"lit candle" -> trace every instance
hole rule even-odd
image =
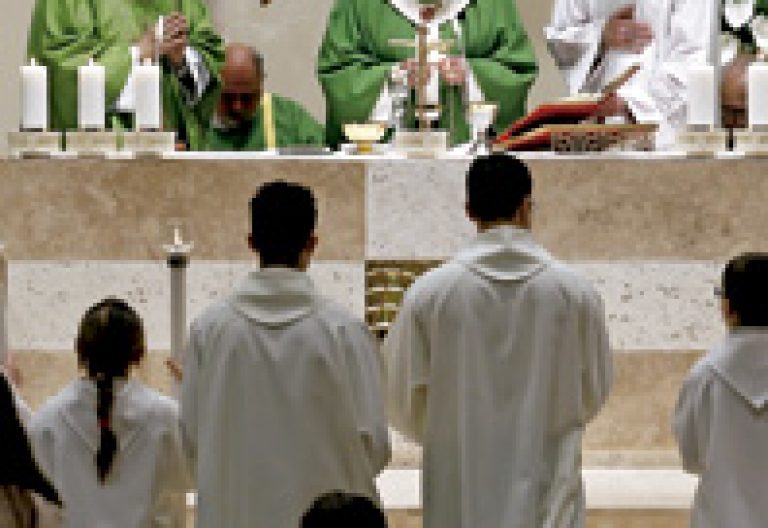
[[[134,72],[135,100],[135,126],[136,130],[159,130],[161,127],[161,115],[160,70],[159,66],[153,65],[149,59],[145,59],[144,64],[136,66]]]
[[[78,105],[79,127],[83,130],[105,130],[106,99],[105,92],[105,67],[94,62],[91,57],[89,64],[78,68]]]
[[[762,62],[756,62],[750,65],[748,75],[748,104],[749,124],[751,127],[768,125],[768,63]]]
[[[183,364],[184,345],[186,340],[187,321],[186,316],[186,303],[187,299],[186,288],[186,271],[189,263],[192,244],[183,242],[179,226],[174,227],[173,244],[163,246],[167,257],[166,261],[170,272],[170,300],[171,342],[171,357],[179,364]],[[174,391],[178,397],[178,386],[174,386]]]
[[[36,130],[43,131],[48,129],[48,98],[47,67],[37,64],[36,60],[32,58],[29,65],[25,65],[20,68],[22,83],[22,115],[21,126],[22,130]]]
[[[688,86],[687,90],[688,100],[688,124],[696,126],[707,126],[714,127],[716,123],[716,98],[715,71],[713,67],[709,65],[691,65],[688,69]]]

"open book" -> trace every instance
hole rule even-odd
[[[540,105],[527,115],[515,122],[495,139],[493,147],[497,150],[508,150],[515,151],[548,149],[551,143],[552,131],[550,126],[577,125],[594,116],[604,101],[615,93],[640,70],[640,64],[635,64],[606,86],[601,94],[580,94]]]

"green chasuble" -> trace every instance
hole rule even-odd
[[[330,14],[327,30],[318,56],[318,76],[326,96],[327,112],[327,141],[335,146],[343,140],[342,127],[344,123],[367,121],[393,66],[416,55],[414,49],[395,47],[388,42],[393,38],[415,40],[415,26],[387,0],[337,0]],[[500,104],[496,128],[504,128],[525,113],[528,93],[537,73],[537,65],[532,46],[522,25],[514,0],[475,0],[469,3],[460,19],[462,38],[458,42],[451,21],[440,26],[440,39],[454,39],[451,55],[465,55],[486,100]],[[455,130],[454,143],[466,141],[469,136],[460,88],[441,86],[441,104],[444,110],[440,125]],[[452,108],[459,115],[449,115]]]
[[[186,137],[192,149],[200,148],[204,130],[213,112],[219,80],[218,74],[224,55],[223,42],[214,31],[203,0],[38,0],[33,13],[28,42],[28,56],[35,59],[49,68],[51,129],[77,129],[77,69],[92,57],[106,69],[106,101],[108,112],[113,108],[128,79],[132,66],[130,47],[136,44],[146,30],[155,26],[159,16],[178,11],[186,15],[190,26],[189,45],[201,55],[211,76],[211,81],[202,97],[191,106],[185,100],[186,95],[176,75],[165,60],[163,66],[163,95],[164,127],[169,130],[178,130],[181,137]],[[130,119],[121,115],[120,126],[131,126]],[[107,125],[117,124],[115,115],[108,117]]]
[[[291,100],[272,94],[272,108],[276,147],[286,147],[304,145],[324,146],[324,129],[302,106]],[[260,106],[253,119],[250,127],[244,130],[227,130],[211,126],[206,139],[206,150],[213,151],[261,151],[267,148],[263,107]]]

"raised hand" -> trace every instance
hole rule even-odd
[[[602,45],[604,50],[617,50],[635,53],[640,53],[653,41],[653,31],[649,24],[635,20],[635,5],[628,5],[617,10],[609,19],[604,28],[602,38]]]
[[[439,62],[438,68],[440,75],[444,82],[449,85],[458,86],[465,84],[466,80],[468,67],[465,59],[461,57],[448,57]]]
[[[163,40],[160,44],[160,52],[161,56],[165,56],[175,67],[179,67],[183,64],[185,50],[189,42],[189,25],[186,16],[178,12],[174,12],[164,18]]]

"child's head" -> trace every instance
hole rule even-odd
[[[387,522],[384,513],[368,498],[336,491],[320,496],[305,514],[301,520],[300,528],[387,528]]]
[[[145,354],[145,342],[143,326],[139,315],[125,302],[114,298],[107,298],[88,309],[81,322],[76,342],[76,350],[80,364],[97,386],[97,417],[100,434],[100,443],[96,458],[97,475],[103,483],[109,472],[118,449],[117,439],[112,429],[111,420],[111,411],[114,394],[114,378],[127,376],[132,366],[138,364]]]
[[[733,259],[727,264],[722,276],[722,308],[725,320],[729,327],[768,327],[768,254],[760,253],[752,253],[739,256]]]

